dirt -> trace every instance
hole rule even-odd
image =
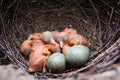
[[[0,80],[35,80],[34,76],[31,75],[27,73],[21,69],[14,65],[10,64],[8,65],[0,65]]]
[[[54,79],[49,79],[51,78],[48,79],[47,80],[119,80],[120,78],[120,64],[116,64],[108,68],[110,69],[112,69],[98,74],[87,75],[82,73],[80,73],[76,74],[71,77],[68,77],[64,79],[58,79],[60,78]],[[34,79],[36,78],[34,76],[29,74],[23,70],[16,66],[12,64],[8,64],[10,65],[0,65],[0,80],[41,80],[41,79]],[[42,80],[45,80],[47,79],[43,79]]]

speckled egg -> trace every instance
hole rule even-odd
[[[61,73],[65,70],[66,66],[66,62],[65,57],[63,54],[59,53],[52,53],[54,54],[50,55],[47,61],[47,68],[49,72],[56,73]]]
[[[69,49],[67,52],[66,56],[65,56],[67,64],[67,66],[74,67],[79,67],[85,63],[88,59],[90,51],[89,48],[83,45],[76,45],[70,48]]]

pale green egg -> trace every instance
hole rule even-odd
[[[52,53],[54,54],[50,55],[47,61],[47,68],[50,72],[55,73],[61,73],[65,70],[66,66],[66,62],[65,57],[63,54],[59,53]]]
[[[67,64],[67,66],[74,67],[80,67],[82,65],[88,60],[90,51],[88,47],[81,45],[76,45],[72,47],[67,51],[67,52],[66,56],[65,56]]]

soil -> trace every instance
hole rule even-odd
[[[47,80],[118,80],[120,79],[120,64],[116,64],[112,66],[107,68],[106,71],[107,69],[109,70],[102,73],[89,75],[86,75],[82,73],[76,74],[71,77],[68,77],[64,79],[58,79],[60,78],[54,79],[49,79],[51,78],[48,79]],[[16,66],[12,64],[8,64],[10,65],[0,65],[0,72],[1,70],[0,75],[0,80],[35,80],[39,80],[35,78],[34,76],[27,73],[23,70]],[[43,79],[42,80],[45,80],[47,79]],[[40,80],[41,80],[41,79],[39,79]]]
[[[35,80],[34,76],[31,75],[23,71],[23,70],[12,64],[8,64],[10,65],[0,65],[0,80]]]

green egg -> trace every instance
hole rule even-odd
[[[74,67],[80,67],[82,65],[88,60],[90,51],[88,47],[81,45],[76,45],[72,47],[67,51],[67,52],[66,56],[65,56],[67,64],[67,66]]]
[[[66,62],[65,57],[63,54],[59,53],[52,53],[54,54],[50,55],[47,61],[47,68],[50,72],[55,73],[61,73],[65,70],[66,66]]]

